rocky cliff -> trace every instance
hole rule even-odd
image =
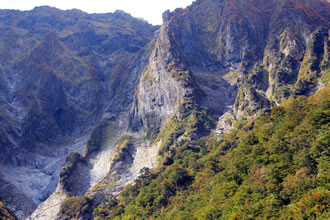
[[[261,110],[268,109],[295,95],[310,95],[327,84],[329,72],[329,16],[328,12],[329,4],[321,1],[205,1],[196,1],[190,6],[184,9],[178,9],[173,12],[166,11],[163,15],[164,22],[160,30],[159,36],[149,62],[138,87],[130,122],[131,129],[144,128],[148,130],[160,129],[172,115],[182,119],[183,113],[193,109],[196,104],[206,107],[213,118],[220,118],[216,131],[220,133],[231,128],[232,120],[254,116]]]
[[[7,10],[0,11],[1,34],[0,39],[1,63],[0,61],[1,119],[1,160],[0,178],[1,182],[0,198],[22,218],[27,216],[56,189],[59,171],[64,164],[67,154],[71,152],[78,152],[82,154],[88,139],[93,139],[92,130],[102,119],[117,122],[112,129],[125,128],[125,122],[119,122],[129,111],[137,84],[147,61],[148,53],[148,45],[154,37],[156,28],[143,21],[138,20],[121,11],[107,14],[96,14],[90,15],[77,10],[63,11],[48,7],[42,7],[26,12]],[[92,164],[87,171],[93,169]],[[99,146],[89,144],[94,148]]]
[[[0,42],[1,61],[0,66],[1,122],[1,162],[0,179],[3,183],[0,190],[0,198],[22,219],[34,212],[31,219],[66,219],[72,217],[91,218],[92,209],[119,193],[122,188],[136,178],[143,167],[155,168],[158,163],[170,164],[178,142],[195,140],[213,131],[220,137],[223,132],[230,130],[237,121],[247,119],[264,112],[293,96],[302,95],[310,96],[329,83],[329,3],[323,1],[301,0],[197,0],[191,6],[163,14],[163,24],[159,29],[119,11],[112,14],[86,14],[78,10],[65,11],[44,7],[27,12],[9,11],[5,10],[0,12],[1,31]]]
[[[254,114],[260,109],[278,104],[293,94],[307,94],[325,86],[328,73],[328,59],[329,15],[326,10],[330,8],[327,3],[307,1],[195,1],[191,7],[163,13],[164,23],[161,28],[159,37],[150,59],[149,65],[138,87],[134,112],[134,120],[147,128],[161,126],[167,119],[163,117],[178,112],[179,106],[185,103],[184,97],[191,97],[198,103],[209,108],[214,116],[221,116],[224,112],[233,111],[237,117]]]

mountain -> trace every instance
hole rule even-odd
[[[1,137],[0,199],[21,219],[65,219],[78,218],[85,219],[110,217],[147,218],[151,216],[158,218],[196,218],[199,211],[201,218],[238,217],[242,214],[225,208],[232,202],[240,210],[241,206],[233,200],[216,201],[212,207],[206,193],[222,194],[214,188],[207,188],[207,181],[224,184],[233,184],[232,188],[218,187],[233,194],[255,192],[236,189],[247,186],[250,173],[272,169],[261,163],[247,163],[241,168],[237,168],[243,161],[243,155],[252,155],[246,161],[255,160],[254,155],[244,152],[245,147],[256,152],[261,144],[265,154],[278,155],[280,148],[266,148],[279,140],[260,133],[264,127],[272,126],[271,134],[284,135],[278,131],[283,127],[300,130],[316,114],[321,113],[319,125],[305,128],[308,138],[294,132],[286,141],[290,143],[306,140],[306,150],[292,147],[289,157],[278,157],[280,162],[307,153],[321,137],[330,137],[324,126],[329,126],[327,103],[329,72],[329,2],[316,0],[197,0],[187,8],[164,12],[162,27],[154,27],[121,11],[107,14],[87,14],[78,10],[64,11],[44,6],[27,12],[0,10],[1,31],[0,42],[1,61],[0,65]],[[322,166],[326,174],[326,164],[320,161],[320,156],[297,164],[287,164],[288,170],[278,165],[281,174],[272,185],[284,185],[289,178],[315,178]],[[300,101],[299,96],[310,96],[323,89],[324,101],[316,101],[316,108],[302,107],[301,117],[288,107],[275,107],[291,105],[305,106],[307,101]],[[316,187],[312,180],[311,185],[293,196],[276,188],[276,204],[282,208]],[[271,120],[288,120],[298,117],[294,124],[266,124]],[[190,199],[189,206],[176,209],[172,205],[181,203],[185,197]],[[234,174],[232,179],[221,182],[221,175]],[[263,190],[265,197],[253,197],[257,202],[269,196],[268,190]],[[273,115],[274,111],[283,111],[285,116]],[[227,158],[229,165],[222,165],[222,158]],[[257,140],[248,139],[251,131]],[[266,207],[258,209],[265,216]],[[205,203],[196,202],[200,197]],[[321,154],[327,154],[321,147]]]
[[[292,98],[268,112],[255,117],[247,123],[242,123],[218,139],[210,136],[190,141],[182,141],[176,144],[175,154],[162,165],[153,171],[143,170],[140,177],[135,181],[135,185],[128,186],[121,192],[118,198],[110,198],[99,205],[93,212],[94,219],[329,219],[329,169],[330,85],[308,98],[304,96]],[[65,217],[83,216],[82,206],[76,203],[63,203],[61,215]]]
[[[0,10],[1,35],[0,40],[1,62],[0,66],[1,102],[1,129],[1,145],[0,198],[22,218],[26,217],[55,190],[58,180],[58,174],[64,164],[67,154],[72,151],[83,153],[83,149],[94,127],[104,118],[114,121],[112,129],[120,131],[126,128],[125,122],[119,123],[122,117],[126,118],[133,100],[134,92],[143,69],[147,62],[149,43],[151,46],[154,34],[158,28],[136,19],[121,11],[108,14],[87,14],[78,10],[64,11],[48,7],[40,7],[30,11],[24,12],[9,10]],[[91,164],[88,169],[93,169]]]

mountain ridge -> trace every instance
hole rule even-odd
[[[32,197],[34,201],[22,202],[26,204],[32,204],[32,207],[22,211],[18,201],[11,201],[9,207],[21,213],[17,217],[25,216],[35,209],[36,204],[44,200],[56,189],[58,173],[65,162],[66,155],[71,151],[77,151],[83,153],[83,148],[89,138],[91,130],[103,116],[105,112],[113,118],[119,117],[119,113],[129,110],[129,100],[133,98],[133,91],[139,77],[139,72],[145,62],[142,58],[149,52],[141,49],[152,40],[154,31],[158,28],[150,25],[143,21],[139,21],[126,14],[119,12],[109,14],[93,15],[75,11],[68,12],[48,7],[41,7],[29,12],[1,11],[2,33],[1,42],[1,51],[3,55],[1,61],[1,75],[3,112],[2,117],[6,122],[2,127],[1,149],[2,175],[6,183],[3,187],[8,186],[16,190],[13,194],[24,194],[21,199],[25,200]],[[10,170],[17,175],[18,180],[7,174]],[[1,198],[8,204],[8,196],[2,195]],[[129,75],[131,80],[121,80]],[[35,177],[33,181],[25,173]],[[17,188],[24,188],[23,192],[17,191]],[[39,178],[44,178],[45,182],[39,182]],[[2,194],[7,190],[1,189]]]
[[[0,119],[6,123],[0,127],[1,149],[4,153],[2,159],[1,180],[6,182],[6,186],[15,187],[16,182],[7,174],[8,170],[24,170],[28,163],[36,175],[41,175],[51,149],[55,152],[50,155],[61,158],[45,171],[51,177],[47,191],[40,199],[39,189],[33,191],[34,203],[44,201],[33,214],[31,219],[61,219],[76,213],[64,213],[62,208],[68,205],[69,200],[75,204],[89,205],[87,213],[81,213],[84,219],[91,219],[91,211],[104,201],[112,201],[112,195],[117,196],[124,186],[134,181],[143,167],[162,169],[172,165],[174,157],[183,154],[180,143],[194,143],[203,137],[214,134],[220,138],[228,131],[242,122],[263,114],[293,96],[304,95],[310,96],[327,85],[329,78],[329,4],[323,1],[297,0],[269,1],[197,0],[191,6],[162,14],[164,22],[159,29],[119,11],[108,14],[88,14],[75,10],[63,11],[47,7],[36,8],[30,12],[24,12],[6,11],[0,12],[0,21],[4,24],[1,38],[0,54],[4,54],[0,67],[1,101],[5,114],[0,114]],[[22,208],[6,200],[0,188],[0,198],[22,218],[27,217],[36,207]],[[22,203],[27,195],[31,197],[31,193],[20,192]],[[22,145],[21,155],[11,156]],[[65,201],[61,210],[60,201]],[[183,169],[183,176],[189,178]],[[32,190],[30,186],[23,190]]]

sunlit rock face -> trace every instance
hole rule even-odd
[[[173,12],[167,11],[163,14],[164,23],[160,29],[159,36],[147,67],[139,84],[131,118],[131,129],[143,128],[152,129],[163,126],[167,119],[174,115],[178,115],[180,107],[187,106],[192,101],[208,108],[215,119],[220,117],[220,124],[217,130],[221,130],[222,125],[229,129],[230,121],[245,116],[249,117],[255,115],[262,109],[269,108],[280,103],[292,95],[310,95],[325,85],[328,73],[329,23],[329,4],[321,1],[276,1],[254,0],[250,1],[230,0],[198,0],[185,9],[177,9]],[[227,124],[222,115],[226,112],[229,119]]]
[[[21,220],[29,216],[33,219],[65,219],[67,214],[61,207],[62,202],[69,197],[80,196],[90,203],[88,211],[80,215],[80,219],[91,219],[91,209],[111,195],[117,196],[124,186],[133,181],[143,167],[155,168],[158,163],[159,151],[163,140],[151,141],[150,134],[161,131],[170,119],[182,120],[187,112],[200,105],[213,119],[215,133],[220,135],[231,129],[233,121],[251,117],[280,103],[292,95],[310,95],[324,86],[329,78],[329,4],[324,1],[300,0],[197,0],[191,6],[162,14],[164,22],[161,27],[154,27],[121,11],[108,14],[87,14],[77,10],[63,11],[47,7],[40,7],[28,12],[10,11],[6,10],[0,11],[0,122],[0,148],[2,152],[0,156],[0,198]],[[201,137],[205,133],[194,133],[191,138]]]

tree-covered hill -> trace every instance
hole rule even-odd
[[[330,193],[329,189],[330,177],[330,160],[329,156],[330,136],[330,85],[311,97],[300,96],[293,98],[250,121],[240,123],[219,141],[210,136],[192,141],[182,141],[178,143],[172,158],[168,157],[155,171],[143,170],[140,177],[135,181],[135,185],[128,186],[120,195],[118,199],[113,198],[100,205],[94,211],[95,219],[246,219],[329,219]]]

